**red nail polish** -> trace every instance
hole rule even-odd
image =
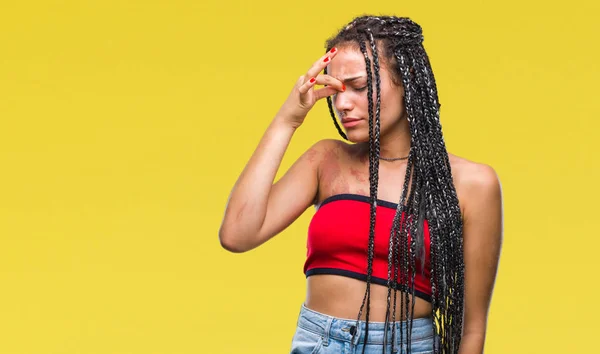
[[[327,56],[324,60],[324,62],[329,62],[330,58],[328,57]]]
[[[342,84],[342,91],[345,91],[346,89],[346,88],[345,84]]]
[[[337,50],[334,46],[330,51],[330,53],[335,53]]]
[[[313,83],[317,80],[315,78],[311,78],[310,81],[310,83]]]

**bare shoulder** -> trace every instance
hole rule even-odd
[[[344,145],[348,145],[344,142],[336,139],[321,139],[314,143],[311,148],[323,151],[323,150],[336,149],[340,149],[344,148]]]
[[[329,160],[334,159],[338,161],[346,159],[351,156],[357,154],[356,150],[355,145],[347,143],[343,141],[335,139],[322,139],[313,144],[308,150],[308,154],[316,157],[318,156],[320,161],[325,161]]]
[[[484,205],[497,204],[501,202],[501,183],[498,175],[494,168],[488,164],[469,160],[449,153],[449,159],[452,171],[454,183],[458,194],[464,216],[467,217],[474,208],[480,208]]]
[[[318,204],[325,198],[335,194],[346,193],[352,190],[352,185],[349,179],[349,169],[357,155],[355,144],[350,144],[342,140],[330,139],[324,139],[315,143],[311,148],[311,154],[313,155],[317,165],[316,167],[318,184],[318,190],[314,204]]]
[[[499,184],[499,178],[494,168],[488,164],[473,161],[449,153],[449,159],[455,183],[459,186],[467,189],[478,188],[487,188],[491,187],[495,184]]]
[[[344,148],[344,143],[338,140],[332,139],[323,139],[316,142],[311,146],[307,150],[304,155],[313,162],[317,163],[318,166],[331,155],[340,155]]]
[[[316,142],[311,146],[307,150],[300,159],[307,159],[311,167],[313,167],[317,174],[317,179],[319,177],[326,166],[332,163],[337,163],[345,154],[347,147],[344,142],[334,139],[323,139]]]

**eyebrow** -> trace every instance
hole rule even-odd
[[[348,82],[356,80],[362,78],[366,77],[366,75],[362,75],[360,76],[352,77],[341,80],[339,80],[346,83]]]

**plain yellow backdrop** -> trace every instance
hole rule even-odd
[[[245,254],[231,254],[220,248],[217,234],[229,191],[270,121],[298,77],[324,52],[324,40],[355,16],[367,13],[409,16],[424,28],[425,43],[438,83],[443,128],[448,149],[454,154],[494,166],[504,186],[505,240],[489,318],[486,353],[591,353],[598,330],[598,203],[600,196],[598,83],[600,78],[598,41],[600,7],[597,1],[372,1],[196,1],[3,1],[0,11],[0,354],[92,354],[287,353],[305,290],[302,269],[305,253],[305,232],[313,210],[308,210],[296,223],[263,246]],[[292,141],[280,170],[279,177],[308,146],[322,138],[338,138],[324,101],[318,103]]]

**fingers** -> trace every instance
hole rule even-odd
[[[306,94],[310,88],[312,88],[316,83],[316,78],[312,77],[312,78],[308,80],[299,87],[299,92],[302,94]],[[303,77],[300,79],[304,79]]]
[[[300,93],[305,94],[312,86],[313,88],[316,84],[326,86],[329,88],[333,89],[334,93],[339,91],[340,92],[344,92],[346,88],[344,84],[339,80],[336,79],[331,76],[322,74],[314,78],[309,79],[306,83],[302,84],[299,89]]]
[[[334,95],[335,94],[340,92],[335,88],[331,86],[328,86],[314,91],[315,99],[315,100],[319,100],[325,97]]]
[[[331,86],[333,87],[337,90],[341,92],[345,91],[346,88],[344,84],[339,80],[329,75],[325,75],[321,74],[316,77],[316,84],[322,85],[325,86]]]
[[[328,75],[320,74],[337,54],[338,50],[334,47],[313,64],[306,74],[306,75],[300,78],[300,83],[299,92],[304,95],[316,84],[328,86],[326,91],[319,90],[316,92],[321,92],[319,95],[320,98],[333,94],[337,91],[345,91],[345,87],[342,82]],[[333,90],[330,94],[331,88]]]
[[[329,52],[324,55],[312,65],[312,67],[308,70],[307,74],[306,74],[308,78],[312,78],[315,77],[325,69],[325,68],[337,54],[337,48],[333,47]]]

